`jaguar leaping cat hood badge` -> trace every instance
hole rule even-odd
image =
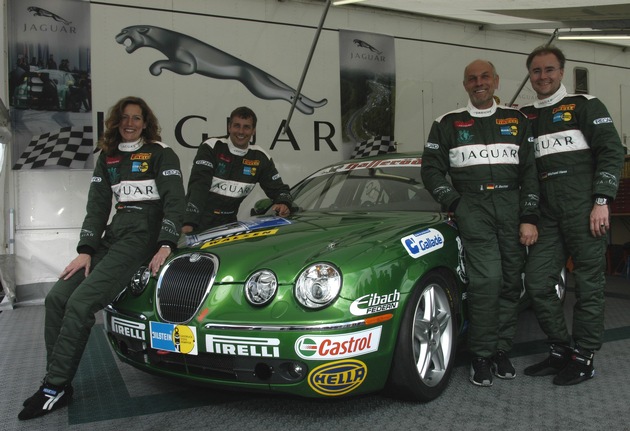
[[[268,100],[279,99],[292,103],[297,91],[276,78],[253,65],[223,51],[187,35],[155,26],[145,26],[137,25],[124,28],[115,38],[116,42],[125,46],[128,53],[132,53],[139,48],[146,47],[153,48],[163,53],[168,59],[155,61],[149,68],[150,73],[155,76],[160,75],[164,69],[168,70],[181,75],[190,75],[195,73],[208,77],[218,79],[232,79],[240,81],[253,95],[259,98]],[[323,106],[327,103],[326,99],[315,101],[300,94],[295,107],[304,114],[312,114],[316,108]]]

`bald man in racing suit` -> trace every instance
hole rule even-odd
[[[526,245],[532,244],[537,239],[537,224],[538,187],[529,122],[519,110],[497,106],[493,96],[500,80],[493,65],[488,61],[476,60],[467,66],[464,75],[464,86],[470,97],[468,107],[447,113],[434,122],[423,154],[422,173],[423,182],[434,198],[450,212],[454,212],[466,254],[466,267],[470,282],[467,295],[470,325],[468,345],[473,356],[469,381],[478,386],[491,386],[493,372],[498,378],[511,379],[517,375],[508,355],[516,329],[517,309],[522,286],[521,275],[525,261]],[[453,184],[446,178],[449,173]]]

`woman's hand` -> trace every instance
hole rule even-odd
[[[89,275],[91,264],[91,255],[85,253],[81,253],[72,261],[68,264],[59,277],[61,279],[67,280],[75,274],[78,270],[85,268],[85,278]]]
[[[168,257],[171,253],[171,248],[168,246],[161,246],[158,250],[152,259],[149,265],[149,269],[154,277],[155,276]]]

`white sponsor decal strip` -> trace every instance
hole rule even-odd
[[[256,184],[243,183],[245,182],[232,181],[214,177],[212,183],[210,191],[219,195],[237,198],[244,197],[248,195],[254,188]]]
[[[342,172],[355,170],[368,169],[379,167],[403,167],[417,165],[421,165],[421,158],[402,158],[400,159],[379,160],[344,164],[331,167],[322,170],[312,175],[314,177],[325,175],[337,172]]]
[[[116,317],[112,317],[111,322],[111,331],[117,334],[140,340],[145,340],[144,332],[146,325],[142,323],[134,322],[122,319]]]
[[[370,314],[373,314],[398,308],[400,297],[400,292],[395,289],[393,293],[380,295],[381,294],[374,293],[368,294],[354,300],[350,307],[350,311],[353,315],[362,316]]]
[[[535,157],[537,158],[555,154],[564,153],[589,149],[589,147],[584,136],[580,130],[569,130],[562,132],[542,135],[535,139]]]
[[[454,148],[449,151],[449,158],[451,166],[457,168],[481,165],[512,164],[519,164],[518,149],[518,145],[505,143],[498,143],[487,145],[467,145]]]
[[[116,195],[119,202],[129,202],[140,201],[159,200],[160,198],[155,180],[144,180],[140,181],[123,181],[116,185],[112,186],[112,192]]]
[[[382,326],[348,334],[327,336],[317,335],[306,335],[299,338],[295,344],[295,351],[302,359],[317,360],[327,360],[349,358],[364,355],[378,350],[382,330]]]
[[[437,230],[430,228],[420,232],[401,238],[401,243],[411,257],[418,258],[443,247],[445,241],[443,235]]]
[[[280,344],[280,340],[276,338],[265,338],[226,336],[206,334],[205,340],[206,342],[206,351],[210,353],[244,356],[261,357],[279,357],[280,353],[279,348]]]

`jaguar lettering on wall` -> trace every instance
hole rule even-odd
[[[155,26],[136,25],[123,28],[115,38],[116,42],[125,46],[128,53],[132,53],[139,48],[146,47],[154,48],[166,55],[168,59],[154,62],[149,68],[150,73],[155,76],[160,75],[164,69],[183,75],[190,75],[195,73],[212,78],[221,79],[234,79],[240,81],[254,95],[259,98],[268,100],[281,99],[292,103],[297,91],[275,77],[251,64],[223,51],[187,35]],[[326,99],[315,101],[300,94],[295,107],[305,114],[312,114],[316,108],[323,106],[327,103]]]

